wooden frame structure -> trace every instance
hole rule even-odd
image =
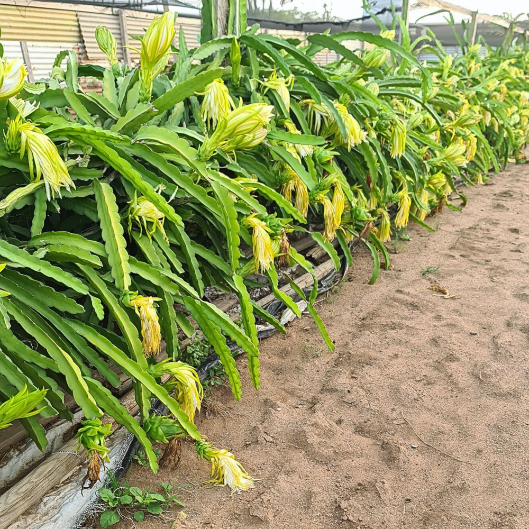
[[[506,20],[502,18],[481,13],[441,0],[419,0],[420,4],[426,7],[435,7],[448,11],[470,16],[471,18],[471,44],[473,45],[476,39],[478,22],[487,22],[507,29],[514,35],[515,33],[522,34],[529,38],[529,31],[524,28],[517,26],[515,22]],[[411,0],[403,0],[402,15],[407,27],[409,27],[409,13]]]

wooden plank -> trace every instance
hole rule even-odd
[[[75,452],[78,443],[77,439],[71,439],[57,452],[51,455],[29,474],[18,482],[0,497],[0,529],[8,529],[10,525],[19,520],[20,516],[37,503],[52,489],[79,471],[87,454],[85,450],[81,448],[77,457],[70,452]],[[122,405],[126,407],[129,412],[133,416],[139,412],[139,408],[135,400],[134,392],[130,391],[121,401]],[[101,419],[103,424],[110,423],[114,432],[122,427],[111,418],[105,415]],[[106,444],[112,447],[112,435]]]

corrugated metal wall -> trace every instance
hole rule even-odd
[[[125,11],[128,37],[126,44],[122,42],[120,18],[117,10],[76,4],[46,4],[42,7],[37,7],[29,0],[10,0],[5,4],[0,0],[0,26],[2,31],[1,38],[7,58],[23,57],[20,42],[26,42],[34,80],[49,76],[56,55],[62,50],[67,49],[74,50],[78,53],[80,62],[107,64],[106,58],[99,48],[95,39],[95,28],[99,25],[105,25],[112,33],[117,40],[118,59],[123,60],[123,45],[138,47],[138,43],[130,35],[142,35],[155,16],[155,13]],[[176,23],[177,29],[182,26],[189,49],[197,48],[201,24],[201,20],[179,16]],[[297,38],[304,41],[306,33],[298,31],[270,29],[262,28],[263,33],[290,38]],[[339,59],[336,53],[324,50],[316,55],[315,60],[318,64],[324,64]],[[140,57],[132,49],[130,55],[133,62],[137,63]]]
[[[82,39],[76,12],[71,10],[41,8],[21,5],[9,5],[1,4],[0,9],[0,21],[2,41],[8,40],[13,41],[32,41],[60,43],[80,43]]]

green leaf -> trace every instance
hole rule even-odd
[[[211,182],[212,187],[217,197],[217,201],[221,209],[225,231],[226,231],[226,242],[227,244],[231,267],[233,272],[238,269],[240,256],[239,245],[240,245],[238,216],[234,206],[234,201],[229,195],[227,190],[217,182]]]
[[[12,295],[46,319],[58,330],[61,337],[71,343],[76,351],[83,356],[115,387],[120,386],[120,380],[118,375],[112,371],[106,363],[78,336],[64,323],[64,318],[51,309],[40,299],[34,296],[33,292],[25,290],[21,285],[14,283],[3,277],[0,277],[0,284],[4,284],[8,290]]]
[[[53,338],[46,333],[33,310],[28,307],[21,308],[21,306],[10,301],[4,300],[7,309],[10,313],[24,329],[27,333],[34,337],[37,341],[45,347],[49,355],[56,361],[61,372],[66,378],[68,388],[72,393],[77,404],[81,407],[86,418],[90,419],[96,417],[100,417],[102,414],[93,398],[91,396],[78,366],[66,352],[55,342]]]
[[[158,470],[157,458],[154,453],[152,445],[144,430],[140,427],[135,419],[131,416],[127,410],[112,393],[99,382],[91,378],[85,377],[85,380],[93,396],[100,407],[119,424],[123,426],[130,432],[135,435],[144,448],[151,470],[156,474]]]
[[[142,344],[139,338],[137,329],[123,308],[112,293],[108,289],[101,277],[91,268],[78,264],[77,266],[88,280],[99,296],[101,300],[107,307],[111,313],[120,329],[127,344],[130,355],[141,369],[147,369],[147,361],[144,355]],[[150,404],[149,393],[140,383],[135,386],[136,400],[140,408],[143,421],[148,417],[150,409]]]
[[[46,247],[46,253],[43,258],[48,261],[65,262],[71,262],[85,264],[96,268],[100,268],[103,266],[101,261],[98,256],[92,254],[86,250],[75,247],[77,246],[62,245],[50,245]]]
[[[152,186],[145,182],[139,173],[126,161],[121,158],[116,151],[99,140],[91,140],[82,142],[93,146],[99,157],[107,162],[127,180],[132,183],[137,191],[151,202],[172,222],[179,226],[183,225],[181,218],[162,196],[156,192]]]
[[[85,106],[81,103],[77,95],[67,88],[66,87],[63,91],[65,97],[68,103],[68,106],[74,111],[78,118],[82,120],[85,123],[94,127],[97,126],[96,125]]]
[[[304,224],[306,221],[305,217],[289,202],[279,193],[275,191],[266,185],[256,182],[248,183],[248,187],[254,188],[260,194],[270,200],[279,207],[284,210],[287,214],[292,216],[299,222]]]
[[[47,232],[39,234],[31,239],[28,244],[28,248],[57,244],[62,244],[76,247],[87,251],[102,257],[107,257],[107,254],[104,245],[99,242],[87,239],[78,234],[66,232],[57,231],[55,232]]]
[[[99,321],[103,320],[105,316],[104,309],[103,305],[100,299],[94,296],[90,296],[90,300],[95,313]]]
[[[101,515],[99,523],[100,523],[101,527],[109,527],[113,525],[114,525],[120,521],[120,516],[115,512],[111,510],[105,510]]]
[[[251,301],[252,306],[256,315],[260,318],[267,323],[271,325],[277,330],[283,334],[286,334],[286,330],[284,326],[280,321],[275,318],[264,309],[258,305],[253,301]]]
[[[106,251],[111,269],[111,273],[117,289],[121,291],[128,290],[131,284],[129,259],[126,242],[123,235],[124,231],[119,213],[115,195],[110,185],[94,179],[94,186],[96,197],[98,214]]]
[[[226,344],[226,340],[217,327],[204,313],[202,309],[202,303],[187,296],[183,296],[184,303],[186,307],[191,313],[193,317],[197,322],[208,341],[214,348],[220,359],[230,383],[235,400],[240,400],[241,396],[241,384],[239,378],[239,374],[233,357],[230,350]]]
[[[199,440],[201,437],[195,426],[180,408],[177,403],[167,392],[149,373],[128,357],[110,341],[101,335],[94,329],[74,320],[69,320],[68,323],[74,330],[85,338],[107,356],[135,379],[168,407],[170,412],[176,417],[183,427],[193,439]]]
[[[336,233],[336,237],[339,243],[346,260],[348,266],[352,266],[353,262],[351,251],[343,233],[340,229]]]
[[[223,68],[217,68],[210,70],[208,70],[186,80],[168,91],[163,95],[154,101],[154,105],[157,110],[162,111],[172,109],[176,104],[193,95],[197,92],[202,90],[210,83],[216,79],[222,77]]]
[[[132,134],[136,132],[142,124],[147,122],[158,114],[151,104],[143,103],[139,103],[137,106],[131,109],[123,116],[119,118],[117,122],[109,129],[114,132],[119,132],[123,134]]]
[[[291,74],[289,67],[282,56],[276,49],[263,39],[261,35],[252,35],[246,34],[240,36],[240,42],[245,45],[261,53],[267,54],[270,58],[272,63],[282,72],[285,77]]]
[[[42,188],[35,192],[34,213],[31,228],[31,237],[35,237],[42,233],[46,217],[47,211],[47,207],[46,194],[45,190]]]
[[[88,289],[85,284],[71,274],[36,257],[30,254],[26,251],[20,249],[4,240],[0,240],[0,255],[7,260],[18,264],[29,269],[42,274],[82,294],[88,294]]]
[[[242,277],[235,273],[233,277],[234,284],[239,298],[241,310],[241,315],[243,326],[247,335],[255,346],[258,347],[258,341],[256,325],[253,309],[250,296],[245,285]],[[259,390],[260,383],[259,360],[257,356],[248,356],[249,368],[252,381],[255,388]]]
[[[270,131],[267,135],[268,138],[289,143],[301,145],[323,146],[327,143],[323,138],[319,136],[300,134],[295,134],[277,130],[273,131]]]
[[[329,35],[319,34],[316,34],[307,36],[307,40],[311,43],[336,52],[343,57],[349,60],[355,64],[361,67],[365,67],[363,61],[351,50],[347,48],[338,42],[333,37]]]
[[[50,307],[56,308],[58,310],[72,314],[80,314],[84,312],[84,308],[73,299],[58,291],[48,286],[37,280],[13,270],[5,269],[0,275],[0,285],[3,284],[1,279],[5,278],[9,280],[30,293]]]
[[[269,145],[270,150],[276,154],[292,168],[305,184],[310,192],[316,185],[316,183],[312,177],[298,160],[282,146],[276,145]]]
[[[310,234],[314,241],[315,241],[326,251],[333,262],[336,271],[340,269],[341,265],[339,256],[334,247],[329,241],[325,241],[321,233],[317,232],[311,232]]]
[[[373,269],[373,273],[371,278],[368,284],[372,285],[375,284],[380,272],[380,262],[378,254],[376,249],[374,245],[365,240],[363,241],[369,249],[372,255],[374,265]]]
[[[156,243],[166,257],[175,272],[179,274],[183,274],[183,269],[182,264],[172,249],[167,241],[159,230],[154,233],[153,237]]]
[[[175,238],[184,256],[193,284],[199,295],[199,297],[203,297],[204,293],[204,285],[201,274],[199,264],[196,258],[196,250],[185,230],[178,226],[170,225],[171,231]]]
[[[389,253],[384,245],[372,231],[369,235],[369,237],[371,241],[376,248],[383,255],[384,259],[384,269],[388,271],[390,264],[390,260]]]
[[[232,37],[219,37],[221,38],[214,39],[207,42],[198,48],[193,54],[193,60],[199,60],[201,61],[220,51],[230,48],[232,41]]]
[[[301,317],[301,312],[299,308],[292,298],[284,292],[278,288],[278,280],[277,271],[273,265],[266,273],[273,293],[276,298],[284,303],[297,317]]]
[[[417,217],[417,216],[410,212],[409,215],[411,220],[418,224],[422,227],[426,229],[431,232],[435,232],[435,229]]]
[[[0,342],[5,350],[10,351],[19,357],[44,369],[48,369],[56,373],[60,372],[58,365],[55,361],[28,347],[25,343],[21,341],[8,329],[0,325]]]

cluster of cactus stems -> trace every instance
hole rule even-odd
[[[329,350],[335,347],[314,307],[318,285],[312,264],[291,246],[292,237],[308,233],[328,254],[338,269],[342,258],[351,264],[350,240],[358,236],[373,254],[375,282],[382,262],[390,266],[385,242],[411,221],[431,230],[426,219],[446,207],[461,209],[448,200],[452,193],[466,203],[466,196],[453,184],[456,176],[469,185],[481,185],[491,170],[498,172],[510,161],[522,163],[529,134],[529,49],[515,41],[497,50],[461,41],[462,54],[450,57],[432,34],[412,42],[398,16],[389,28],[374,17],[381,29],[378,35],[357,32],[311,35],[303,42],[257,33],[258,26],[246,27],[244,1],[231,2],[229,34],[215,39],[211,18],[205,12],[202,44],[190,50],[182,31],[176,39],[174,12],[157,17],[139,40],[137,68],[118,61],[116,40],[107,28],[97,27],[96,39],[110,67],[80,64],[72,51],[59,53],[49,77],[28,85],[23,61],[0,58],[0,255],[3,265],[0,278],[0,429],[18,418],[42,450],[48,441],[36,415],[72,418],[63,396],[70,393],[86,417],[76,436],[88,455],[87,481],[93,486],[108,456],[106,441],[112,430],[103,413],[132,432],[143,446],[153,472],[159,467],[152,443],[166,444],[165,461],[179,459],[181,439],[191,437],[199,457],[211,463],[213,483],[229,486],[234,491],[248,490],[255,483],[229,451],[213,447],[199,432],[194,422],[204,395],[196,370],[181,361],[180,338],[199,329],[220,358],[236,400],[241,398],[241,381],[228,342],[234,342],[246,355],[253,386],[260,386],[256,317],[286,333],[281,323],[251,300],[249,289],[267,279],[271,292],[298,316],[302,316],[297,302],[277,287],[282,271],[296,265],[313,276],[315,285],[308,297],[293,283],[297,295],[305,300]],[[234,293],[240,300],[240,322],[235,323],[205,297],[207,286]],[[119,370],[131,377],[140,413],[139,424],[111,392],[120,384]],[[340,60],[320,67],[312,59],[323,48],[339,52]],[[78,78],[88,76],[100,79],[103,93],[84,92]],[[371,50],[349,50],[341,43],[350,40],[371,42]],[[153,397],[167,406],[163,417],[150,412]],[[437,60],[422,64],[416,56],[425,47]],[[396,24],[401,25],[402,44],[394,42]],[[253,248],[249,258],[242,245]]]

